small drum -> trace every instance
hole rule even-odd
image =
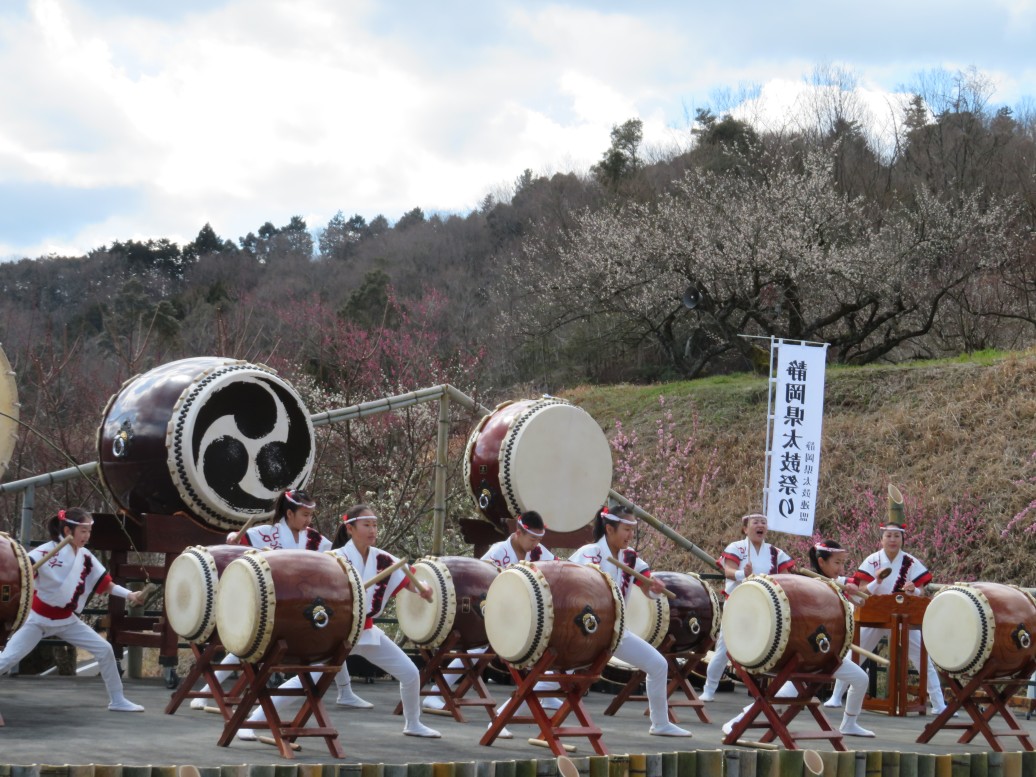
[[[97,435],[100,477],[116,503],[130,514],[170,514],[185,511],[214,529],[237,529],[251,517],[271,518],[276,497],[283,489],[305,485],[311,473],[315,454],[313,429],[309,414],[295,390],[267,367],[224,358],[203,357],[174,361],[129,380],[109,402]]]
[[[726,601],[722,618],[722,627],[729,656],[751,674],[762,674],[782,667],[794,657],[798,657],[797,671],[830,673],[837,668],[849,650],[854,633],[853,608],[831,583],[794,574],[777,574],[772,576],[758,575],[750,577],[736,587]]]
[[[671,600],[664,595],[654,599],[645,594],[639,586],[632,586],[626,605],[627,615],[627,628],[655,647],[660,646],[667,636],[674,637],[670,652],[706,651],[712,648],[719,633],[721,607],[716,592],[697,575],[692,573],[662,572],[652,571],[652,577],[678,596]]]
[[[31,609],[34,590],[34,574],[32,562],[28,554],[16,540],[4,532],[0,532],[0,644],[23,624]]]
[[[463,462],[465,480],[478,510],[491,522],[503,527],[508,519],[526,510],[536,510],[541,514],[548,528],[557,532],[575,531],[587,524],[606,501],[611,486],[612,466],[611,450],[605,435],[595,420],[582,409],[561,400],[550,398],[504,403],[483,419],[469,438]]]
[[[343,642],[352,648],[363,629],[365,612],[363,581],[356,569],[345,559],[333,553],[298,550],[257,551],[252,550],[228,564],[220,578],[216,601],[217,628],[224,647],[242,660],[250,663],[259,662],[280,639],[288,646],[283,659],[290,662],[316,663],[331,656]]]
[[[433,649],[443,643],[454,629],[461,635],[456,646],[467,649],[480,648],[488,644],[485,623],[484,609],[488,589],[500,572],[494,564],[467,557],[421,558],[414,566],[414,575],[432,588],[432,601],[428,602],[407,588],[401,591],[396,600],[396,609],[399,626],[405,635],[418,646]]]
[[[213,636],[216,625],[215,607],[218,582],[224,570],[231,562],[250,550],[250,546],[236,545],[217,545],[213,546],[192,546],[185,549],[170,565],[164,587],[165,609],[167,621],[174,632],[189,643],[201,643],[209,641]]]
[[[1014,586],[987,582],[958,583],[940,590],[930,601],[922,622],[923,641],[933,662],[953,677],[964,678],[977,674],[980,670],[989,669],[994,677],[1015,677],[1036,655],[1036,600],[1028,593]]]
[[[485,608],[486,629],[490,645],[500,658],[520,669],[532,666],[550,647],[558,655],[551,669],[573,669],[589,665],[604,653],[615,651],[625,629],[625,605],[613,580],[594,565],[586,566],[567,561],[552,560],[537,562],[520,562],[500,572],[489,588]]]

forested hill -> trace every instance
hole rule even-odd
[[[938,582],[982,579],[1036,586],[1036,352],[1029,352],[957,361],[881,367],[829,369],[827,374],[816,527],[817,535],[841,541],[856,563],[878,547],[878,524],[887,518],[886,484],[894,483],[904,494],[908,527],[906,547],[930,567]],[[714,556],[740,534],[739,516],[761,509],[765,453],[767,386],[765,378],[743,375],[646,386],[579,387],[568,394],[605,427],[617,450],[616,487]],[[704,571],[698,561],[644,527],[645,553],[655,567]],[[804,559],[807,540],[775,533],[770,540]]]

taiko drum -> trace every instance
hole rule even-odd
[[[31,609],[34,590],[34,574],[31,560],[28,554],[16,540],[4,532],[0,532],[0,644],[23,624]]]
[[[419,646],[431,649],[438,647],[455,631],[458,636],[455,646],[463,648],[480,648],[488,644],[485,621],[484,608],[489,588],[500,572],[492,563],[467,557],[422,558],[414,564],[413,571],[416,577],[432,589],[432,601],[427,601],[408,589],[401,591],[396,600],[396,610],[399,627],[408,638]]]
[[[223,545],[210,546],[192,546],[185,549],[172,563],[168,571],[164,588],[166,617],[171,629],[188,643],[202,643],[219,637],[214,633],[216,626],[216,598],[220,577],[227,566],[250,550],[249,545]]]
[[[627,628],[655,647],[660,647],[669,635],[673,638],[668,649],[672,652],[706,651],[712,648],[719,633],[721,613],[719,600],[715,590],[694,573],[652,571],[652,578],[658,580],[676,595],[672,600],[663,595],[652,599],[638,586],[633,586],[627,601]]]

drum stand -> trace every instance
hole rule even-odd
[[[239,704],[246,682],[244,675],[240,676],[231,687],[230,691],[225,691],[217,678],[217,671],[243,671],[244,663],[215,664],[213,660],[216,653],[223,649],[221,642],[208,642],[202,651],[196,643],[191,643],[190,647],[195,658],[195,664],[173,693],[170,701],[163,712],[172,715],[185,700],[194,698],[213,699],[225,722],[230,719],[233,707]],[[204,678],[209,691],[194,691],[193,686],[200,678]]]
[[[466,723],[461,706],[480,706],[486,709],[491,721],[495,718],[495,703],[482,678],[482,672],[496,655],[488,650],[480,652],[454,651],[455,646],[462,636],[459,631],[453,630],[444,642],[433,651],[421,647],[419,651],[425,663],[420,675],[420,688],[434,681],[438,690],[421,691],[422,696],[441,696],[446,709],[458,723]],[[472,688],[477,692],[479,699],[463,699],[464,695]],[[455,686],[451,686],[446,675],[459,675],[459,681]],[[462,668],[450,668],[448,664],[456,659],[462,663]],[[393,714],[402,715],[402,701],[396,707]]]
[[[223,732],[217,744],[223,747],[228,746],[241,728],[269,729],[273,741],[284,758],[293,759],[292,750],[296,739],[300,737],[323,737],[332,756],[339,759],[346,757],[338,738],[339,734],[329,721],[322,697],[345,661],[349,648],[343,643],[324,664],[286,664],[280,663],[288,647],[283,640],[278,640],[272,651],[263,661],[253,664],[242,662],[242,671],[247,684],[240,701],[225,724]],[[272,699],[279,696],[303,697],[302,705],[287,726],[281,719]],[[277,672],[293,675],[297,674],[302,685],[301,689],[268,688],[268,680]],[[250,722],[245,719],[257,702],[266,714],[266,721]],[[317,727],[309,728],[304,725],[311,715],[316,719]],[[315,684],[311,677],[313,672],[322,675]]]
[[[795,656],[775,674],[762,675],[769,680],[761,685],[758,677],[751,675],[735,662],[731,662],[754,700],[751,706],[732,727],[731,733],[722,740],[725,745],[734,745],[750,727],[766,729],[758,744],[767,744],[778,738],[788,750],[797,750],[799,740],[829,739],[835,751],[846,751],[841,732],[832,727],[823,712],[816,694],[821,689],[835,680],[831,675],[812,672],[798,673],[799,657]],[[807,709],[820,727],[820,731],[791,732],[787,726],[803,709]],[[786,682],[790,682],[798,692],[797,696],[779,697],[776,694]],[[760,713],[764,715],[767,722],[753,723]],[[776,711],[777,706],[787,707],[781,714]]]
[[[530,669],[520,670],[505,662],[515,682],[516,689],[480,740],[481,745],[489,747],[508,723],[523,724],[534,723],[540,727],[541,738],[556,756],[566,755],[565,747],[560,741],[561,737],[586,736],[598,755],[607,755],[608,751],[601,741],[602,731],[591,720],[582,700],[591,685],[598,680],[611,655],[610,651],[605,651],[587,669],[570,673],[550,669],[558,657],[555,648],[549,647]],[[565,700],[559,709],[550,716],[544,711],[534,687],[540,681],[556,682],[562,691],[543,694],[550,696],[561,695]],[[570,713],[574,713],[581,724],[577,727],[562,727],[561,724]],[[523,702],[527,704],[532,715],[518,717],[515,713]]]
[[[688,679],[691,672],[697,667],[704,657],[706,653],[686,652],[671,652],[670,649],[675,641],[673,635],[668,635],[658,649],[668,662],[668,674],[667,699],[679,689],[686,695],[687,700],[676,700],[668,702],[668,716],[670,721],[674,723],[680,722],[672,708],[679,707],[692,707],[701,721],[708,724],[712,722],[705,711],[705,704],[699,700]],[[647,701],[646,695],[634,695],[646,678],[646,673],[642,670],[635,669],[631,677],[606,709],[603,715],[614,716],[626,701]],[[645,709],[644,714],[649,715],[649,709]]]
[[[1030,660],[1029,664],[1014,676],[1006,678],[993,678],[993,669],[983,668],[964,685],[958,680],[939,670],[940,679],[952,689],[952,699],[948,699],[946,709],[927,725],[918,740],[919,744],[927,743],[942,729],[954,729],[965,731],[957,742],[964,744],[971,742],[980,732],[994,752],[1004,752],[998,738],[1005,737],[1016,737],[1025,751],[1033,751],[1029,733],[1021,728],[1009,707],[1009,701],[1018,690],[1028,684],[1028,679],[1036,666],[1036,660]],[[965,710],[972,719],[972,723],[948,723],[952,716],[959,708]],[[1007,724],[1008,729],[994,730],[989,724],[998,712]],[[985,691],[986,698],[976,699],[974,695],[978,690]]]

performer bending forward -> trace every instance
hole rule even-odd
[[[889,594],[900,592],[921,596],[923,587],[932,580],[932,575],[918,559],[902,550],[906,528],[904,524],[891,522],[881,525],[881,549],[867,557],[854,574],[854,582],[872,594]],[[940,681],[932,660],[928,657],[927,672],[927,689],[934,714],[942,713],[946,705]],[[888,630],[871,627],[860,627],[860,646],[867,650],[873,650],[881,639],[889,634]],[[909,629],[909,661],[916,667],[920,669],[921,632],[917,629]],[[840,706],[846,683],[839,681],[835,685],[832,696],[824,705],[834,707]],[[883,573],[886,568],[891,571]]]
[[[440,737],[439,732],[422,724],[420,718],[420,674],[415,664],[373,621],[384,609],[389,599],[409,584],[403,570],[396,570],[390,577],[376,584],[367,591],[368,613],[362,634],[350,651],[350,655],[359,655],[399,679],[403,710],[405,735],[432,738]],[[396,557],[373,546],[377,536],[377,516],[366,504],[351,507],[343,517],[343,524],[350,538],[346,545],[334,551],[355,566],[364,582],[398,561]],[[340,694],[343,688],[351,694],[351,684],[347,666],[343,665],[335,678]],[[424,586],[419,590],[410,588],[430,602],[432,596],[431,588]],[[301,683],[297,677],[282,684],[281,689],[300,688]],[[240,729],[238,736],[243,739],[255,739],[254,730]],[[265,715],[260,708],[248,720],[253,723],[265,720]],[[292,697],[275,697],[274,703],[279,711]],[[313,674],[314,683],[320,675]]]
[[[728,545],[720,559],[726,579],[724,597],[728,597],[737,585],[752,574],[770,574],[786,572],[794,566],[794,562],[786,552],[765,542],[768,526],[766,516],[759,514],[747,514],[741,519],[744,538]],[[728,656],[723,633],[721,629],[714,648],[714,655],[707,666],[707,678],[700,696],[701,701],[711,702],[726,668]]]
[[[839,729],[844,735],[863,737],[873,737],[874,733],[859,725],[858,718],[867,691],[869,679],[867,673],[847,656],[833,673],[837,682],[848,683],[849,691],[846,707]],[[846,551],[834,540],[823,540],[810,548],[809,555],[811,566],[814,571],[843,585],[846,595],[851,599],[858,589],[854,583],[846,581],[845,575]],[[792,682],[786,682],[777,692],[777,697],[794,697],[798,693]],[[729,734],[733,726],[753,706],[748,704],[740,714],[722,726],[723,734]],[[853,634],[846,637],[851,639]]]
[[[71,536],[71,541],[39,568],[36,574],[35,592],[30,613],[22,626],[13,634],[0,654],[0,676],[14,667],[44,638],[59,638],[78,648],[88,650],[96,659],[110,699],[108,710],[124,712],[142,712],[145,708],[126,699],[111,643],[100,636],[77,616],[93,592],[104,593],[126,599],[132,605],[143,604],[143,592],[134,592],[114,583],[98,559],[85,547],[91,535],[93,516],[83,508],[76,507],[60,511],[47,525],[52,541],[41,545],[29,552],[29,558],[35,563],[56,547],[60,538]]]
[[[650,576],[650,568],[629,545],[637,523],[633,512],[624,506],[619,506],[610,511],[605,507],[596,517],[592,533],[597,542],[583,546],[572,555],[570,560],[584,565],[595,564],[614,579],[623,597],[628,598],[634,578],[629,573],[622,570],[607,559],[614,558],[646,576]],[[691,732],[676,725],[669,721],[667,688],[668,666],[665,658],[647,642],[627,629],[623,634],[614,653],[615,657],[645,672],[651,725],[649,730],[651,735],[682,737],[692,737]],[[661,582],[654,580],[647,591],[655,599],[664,588]]]

